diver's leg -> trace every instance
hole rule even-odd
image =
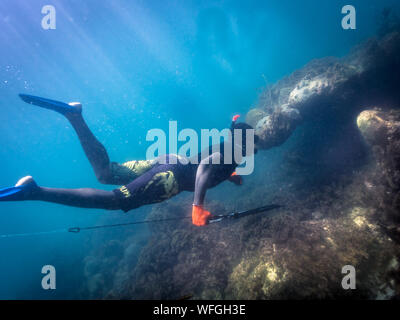
[[[66,103],[59,101],[49,99],[25,94],[19,94],[22,100],[30,104],[55,111],[63,115],[68,119],[75,130],[78,136],[85,153],[94,170],[96,176],[101,183],[112,183],[111,178],[110,161],[105,148],[95,137],[86,124],[82,116],[82,107],[81,103],[77,102]]]
[[[91,131],[87,125],[81,113],[66,113],[65,115],[73,127],[78,136],[82,147],[93,169],[98,180],[102,183],[111,183],[111,178],[110,161],[109,157],[105,148],[97,139]]]
[[[13,201],[36,200],[56,203],[71,206],[85,208],[98,208],[112,210],[117,210],[121,208],[118,198],[115,192],[88,188],[78,189],[64,189],[39,187],[30,175],[19,180],[15,187],[4,189],[6,192],[0,192],[0,201]]]
[[[106,191],[94,189],[63,189],[41,188],[35,200],[39,200],[58,203],[72,206],[90,208],[99,208],[113,210],[121,209],[127,211],[149,204],[161,202],[172,197],[181,191],[175,176],[174,171],[178,168],[173,165],[169,164],[155,166],[138,177],[128,184],[112,191]]]
[[[86,124],[82,115],[82,107],[81,103],[77,102],[66,103],[32,95],[20,94],[21,99],[27,103],[58,112],[67,118],[75,130],[85,153],[94,171],[97,178],[101,183],[119,185],[127,184],[142,174],[156,165],[158,161],[148,160],[139,160],[131,161],[121,164],[114,162],[110,162],[107,152],[103,145],[97,140]]]
[[[160,202],[170,198],[181,191],[174,174],[174,165],[167,164],[156,166],[140,176],[127,185],[112,191],[107,191],[87,188],[79,189],[66,189],[39,187],[31,176],[24,177],[18,181],[15,187],[0,189],[0,201],[13,201],[36,200],[50,202],[72,206],[86,208],[98,208],[112,210],[116,210],[120,209],[127,211],[137,208],[144,205]]]
[[[94,208],[112,210],[116,210],[120,209],[119,202],[114,192],[96,189],[87,188],[77,189],[65,189],[53,188],[39,187],[40,191],[34,196],[32,200],[37,200],[56,203],[71,206],[83,208]]]

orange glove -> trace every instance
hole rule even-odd
[[[204,209],[203,208],[201,205],[194,205],[193,203],[192,214],[192,223],[197,226],[203,226],[207,224],[208,219],[212,216],[210,212]]]

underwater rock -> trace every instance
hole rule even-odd
[[[257,144],[257,146],[263,149],[268,149],[272,147],[277,146],[283,143],[289,137],[296,127],[300,120],[300,115],[298,110],[290,108],[282,108],[263,118],[258,122],[255,129],[255,133],[260,137],[260,141]]]
[[[364,101],[382,104],[393,102],[400,103],[399,89],[395,86],[399,82],[400,62],[397,58],[400,54],[400,36],[399,32],[394,32],[381,39],[371,39],[364,44],[358,47],[346,57],[340,59],[331,57],[313,60],[301,69],[294,72],[289,76],[266,88],[261,95],[257,108],[249,111],[249,120],[254,122],[261,113],[253,110],[264,110],[267,114],[256,123],[256,132],[261,138],[259,148],[266,149],[282,144],[292,133],[301,120],[307,120],[312,114],[325,112],[329,109],[338,114],[348,117],[352,110],[358,111]]]
[[[345,59],[325,58],[313,62],[267,89],[257,107],[248,113],[248,122],[259,120],[255,129],[261,138],[261,146],[266,149],[282,144],[302,121],[313,130],[297,145],[290,159],[298,166],[291,169],[284,157],[280,157],[276,166],[257,166],[257,174],[246,178],[238,197],[223,188],[224,194],[213,198],[211,190],[207,196],[207,209],[216,214],[236,209],[247,209],[271,203],[284,205],[272,215],[264,214],[250,216],[200,228],[192,226],[190,218],[148,225],[151,233],[142,245],[135,246],[136,236],[128,236],[126,241],[104,243],[98,250],[85,260],[90,297],[101,297],[131,299],[177,299],[187,295],[200,299],[390,299],[400,296],[400,253],[399,132],[399,110],[370,109],[372,105],[395,106],[398,96],[390,85],[398,76],[392,71],[393,78],[382,76],[383,70],[389,66],[396,71],[399,65],[392,53],[399,52],[398,33],[381,40],[373,40],[357,49]],[[363,136],[370,147],[373,158],[360,153],[356,165],[343,165],[347,169],[333,179],[317,168],[326,166],[326,162],[307,162],[300,150],[314,155],[319,153],[336,162],[335,154],[341,157],[342,141],[350,141],[349,150],[361,145],[368,151]],[[153,206],[148,219],[181,218],[190,215],[193,194],[184,193],[175,198]],[[341,285],[344,265],[353,265],[357,271],[357,290],[344,290]],[[326,121],[317,126],[312,115],[329,110],[330,127],[326,130]],[[333,131],[332,135],[318,144],[314,138],[324,131]],[[346,131],[338,125],[345,116],[353,130]],[[309,180],[314,175],[325,179]],[[273,155],[269,154],[265,162],[269,161]],[[369,107],[361,113],[363,106]],[[314,182],[324,180],[324,184]]]
[[[143,250],[135,267],[126,281],[125,294],[134,299],[174,299],[189,294],[195,299],[267,299],[386,298],[390,298],[399,293],[396,282],[389,284],[395,278],[389,274],[399,269],[393,268],[396,250],[393,243],[381,230],[374,220],[378,210],[366,201],[372,195],[365,193],[364,178],[372,169],[368,167],[349,183],[348,179],[343,180],[343,185],[337,184],[306,194],[278,191],[274,191],[282,198],[278,201],[286,206],[276,216],[260,215],[240,219],[231,223],[210,225],[206,228],[197,228],[190,225],[190,221],[181,221],[157,227],[149,243]],[[357,290],[345,291],[341,286],[341,268],[349,263],[357,268]],[[153,207],[152,218],[169,214],[185,216],[185,205],[177,206],[172,202]],[[240,198],[248,206],[253,206],[260,201],[263,188]],[[224,209],[216,201],[207,205],[213,213]],[[318,220],[312,217],[318,211]],[[190,197],[183,203],[190,204]]]
[[[287,272],[285,268],[277,264],[274,260],[272,252],[268,254],[270,255],[256,256],[252,258],[247,258],[241,261],[234,269],[230,277],[228,291],[232,298],[239,299],[251,299],[251,300],[277,297],[287,280]]]
[[[261,215],[251,216],[228,223],[211,225],[206,228],[197,228],[190,225],[190,221],[185,220],[156,226],[150,241],[143,250],[135,267],[126,282],[125,294],[134,299],[176,299],[189,294],[195,299],[330,299],[337,298],[390,299],[400,293],[400,282],[398,278],[399,264],[396,255],[399,251],[396,243],[383,232],[375,217],[380,214],[379,201],[387,189],[377,189],[373,176],[377,170],[376,163],[372,163],[352,177],[347,176],[323,188],[315,185],[313,191],[302,192],[295,189],[280,189],[275,186],[262,185],[237,199],[244,206],[254,206],[265,200],[266,188],[270,187],[268,197],[286,206],[273,216]],[[173,201],[155,206],[152,211],[151,218],[169,215],[183,216],[187,213],[184,208],[190,206],[191,197],[187,196],[177,205]],[[342,267],[349,264],[355,266],[357,273],[357,290],[345,290],[341,287]],[[206,204],[212,213],[227,211],[217,201]],[[371,182],[372,186],[365,185],[366,180]]]
[[[358,115],[357,121],[357,125],[362,134],[367,142],[372,145],[378,145],[383,146],[387,144],[390,140],[388,136],[390,127],[394,124],[384,119],[385,115],[382,111],[374,110],[365,110]]]
[[[84,274],[87,280],[83,285],[81,290],[85,298],[96,299],[129,299],[126,288],[128,281],[142,249],[147,242],[147,233],[146,228],[136,228],[116,229],[107,234],[100,232],[93,233],[90,254],[83,259],[84,270]],[[103,224],[109,224],[112,222],[107,217]]]
[[[259,120],[265,117],[267,114],[266,112],[260,109],[256,108],[252,109],[246,114],[246,117],[245,122],[254,128],[255,128]]]
[[[348,210],[346,214],[338,218],[326,218],[318,221],[312,220],[302,222],[291,220],[296,224],[292,234],[285,242],[277,243],[273,240],[265,241],[258,249],[245,252],[242,259],[232,271],[229,277],[228,286],[226,290],[227,297],[231,299],[326,299],[351,297],[355,298],[372,298],[381,293],[380,288],[386,280],[381,271],[389,267],[394,253],[390,240],[379,232],[379,228],[371,222],[372,212],[364,208],[356,207]],[[355,266],[357,270],[357,291],[345,291],[341,286],[341,267],[349,264]]]
[[[400,189],[400,110],[394,110],[384,111],[381,109],[376,109],[374,110],[366,110],[360,113],[357,119],[357,124],[361,133],[372,149],[382,172],[386,177],[389,185],[392,189],[396,191]]]
[[[366,142],[371,146],[372,152],[377,163],[378,168],[377,172],[380,178],[377,183],[386,188],[382,198],[381,206],[385,215],[381,217],[381,222],[392,229],[391,233],[396,232],[400,219],[400,126],[400,110],[384,110],[376,108],[369,110],[365,110],[359,114],[357,121],[357,125]],[[400,238],[399,232],[396,238]]]

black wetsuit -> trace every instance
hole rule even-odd
[[[119,202],[120,208],[126,212],[144,205],[163,201],[183,191],[195,191],[196,174],[199,164],[190,162],[186,164],[181,163],[178,159],[174,159],[176,163],[169,163],[171,157],[177,157],[174,155],[169,155],[165,164],[157,164],[126,185],[114,190]],[[211,181],[208,182],[208,188],[211,188],[228,179],[235,170],[238,165],[233,160],[231,164],[224,164],[224,143],[219,144],[219,151],[222,156],[220,164],[212,164],[213,168]],[[209,147],[209,154],[211,155],[213,147]],[[201,160],[201,153],[197,155],[197,159]]]

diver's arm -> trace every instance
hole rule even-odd
[[[207,183],[211,173],[211,169],[207,167],[204,165],[200,164],[197,170],[196,177],[195,185],[194,198],[193,204],[196,205],[203,205],[205,196],[207,189]]]
[[[197,226],[201,226],[206,225],[208,220],[211,216],[211,213],[203,208],[203,205],[206,192],[207,189],[210,184],[210,179],[212,179],[213,174],[213,170],[215,170],[215,166],[212,165],[212,163],[219,163],[222,157],[220,153],[214,153],[202,161],[201,162],[198,167],[196,175],[195,190],[193,206],[192,211],[192,223]]]
[[[218,159],[220,162],[222,157],[219,152],[216,152],[201,161],[197,169],[195,185],[194,200],[193,205],[203,205],[206,192],[209,185],[209,181],[212,176],[212,172],[215,167],[211,163],[217,163]]]

